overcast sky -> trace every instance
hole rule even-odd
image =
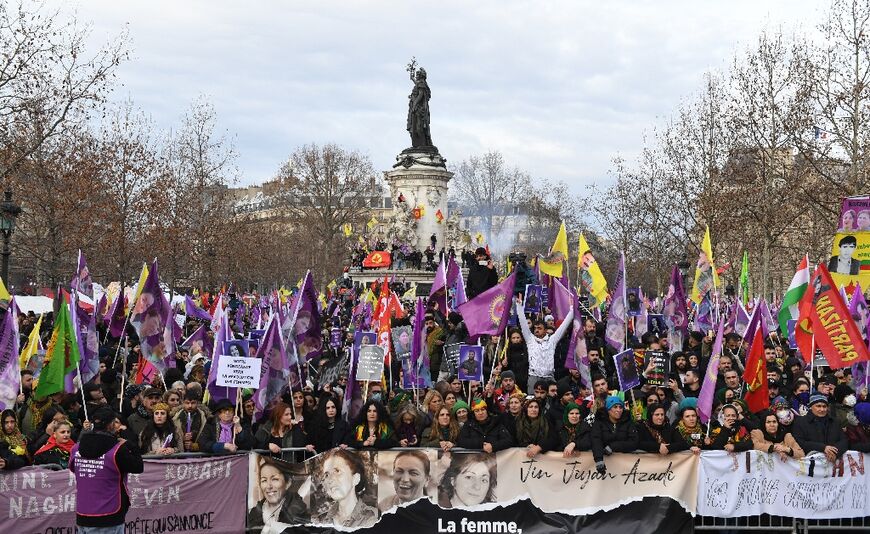
[[[536,176],[564,180],[579,192],[588,184],[609,182],[610,159],[618,155],[631,159],[639,152],[644,134],[698,89],[704,71],[725,68],[736,52],[751,43],[764,25],[811,31],[828,2],[801,0],[660,1],[614,0],[549,2],[492,0],[366,1],[223,1],[151,0],[143,2],[88,0],[77,3],[48,0],[94,25],[92,38],[99,43],[129,24],[134,58],[120,68],[115,99],[130,98],[162,128],[171,129],[197,95],[206,95],[216,107],[220,127],[232,136],[238,151],[242,183],[259,183],[271,177],[295,147],[308,143],[332,142],[367,153],[380,171],[390,169],[397,153],[411,144],[404,128],[411,85],[404,68],[413,55],[428,73],[433,140],[448,161],[455,162],[491,149],[501,151],[509,162]]]

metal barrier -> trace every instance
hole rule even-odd
[[[847,531],[864,532],[870,532],[870,517],[827,519],[802,519],[765,515],[731,518],[719,518],[703,516],[696,516],[694,522],[696,531],[743,532],[757,531],[770,532],[790,532],[794,534],[807,534],[813,532]]]

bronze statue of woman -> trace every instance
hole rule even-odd
[[[433,146],[430,130],[430,122],[429,101],[431,94],[426,78],[426,71],[422,68],[416,69],[416,62],[412,61],[408,66],[411,81],[415,84],[409,98],[409,108],[407,120],[407,129],[410,134],[413,148]]]

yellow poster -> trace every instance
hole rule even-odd
[[[835,235],[832,246],[831,256],[827,265],[834,281],[838,287],[845,287],[850,295],[856,283],[860,283],[863,291],[870,286],[870,232],[839,232]]]

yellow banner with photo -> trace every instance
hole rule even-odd
[[[857,232],[838,232],[833,239],[831,255],[827,265],[833,279],[837,286],[845,288],[850,294],[858,282],[865,289],[870,283],[870,232]]]

